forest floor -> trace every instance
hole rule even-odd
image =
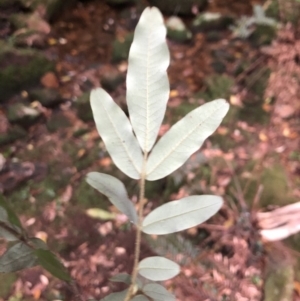
[[[271,45],[258,47],[246,40],[234,38],[231,30],[220,31],[216,40],[211,39],[207,33],[196,33],[190,42],[180,43],[168,40],[172,63],[168,69],[171,91],[167,111],[160,135],[188,112],[208,100],[225,97],[231,104],[230,112],[218,130],[205,144],[201,150],[192,156],[191,160],[167,179],[148,183],[146,189],[149,210],[164,202],[188,195],[214,193],[224,197],[225,203],[219,214],[205,223],[182,234],[142,241],[142,256],[161,254],[179,262],[182,268],[180,275],[164,284],[176,295],[177,300],[193,301],[200,300],[266,300],[266,290],[277,285],[271,274],[287,274],[281,287],[292,285],[293,300],[300,300],[300,274],[296,265],[300,247],[297,234],[282,242],[269,242],[261,237],[257,213],[297,202],[300,196],[300,95],[300,39],[289,24],[279,30],[278,35]],[[127,179],[114,166],[97,132],[93,121],[86,117],[81,103],[92,88],[103,85],[103,79],[115,74],[121,80],[110,92],[115,101],[125,110],[125,80],[127,60],[112,64],[113,43],[117,37],[120,41],[135,28],[139,13],[135,7],[113,8],[100,1],[89,1],[65,12],[52,23],[45,52],[56,61],[56,76],[43,78],[46,86],[56,86],[65,101],[55,108],[43,108],[43,119],[27,128],[27,137],[0,147],[0,166],[7,166],[0,175],[0,187],[30,234],[46,240],[51,250],[58,254],[74,279],[84,300],[101,299],[110,292],[122,289],[121,285],[109,281],[110,277],[121,272],[130,272],[132,267],[135,232],[123,217],[110,206],[109,202],[86,184],[84,178],[89,171],[99,171],[115,175],[124,182],[133,201],[137,200],[137,182]],[[0,277],[0,300],[74,300],[73,291],[66,285],[38,267]],[[239,16],[252,13],[251,3],[234,4],[241,1],[232,1],[230,12]],[[102,219],[90,217],[86,211],[92,208],[103,208]],[[207,10],[227,13],[227,8],[221,0]],[[4,250],[4,242],[0,249]]]

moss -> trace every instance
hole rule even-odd
[[[84,135],[89,132],[89,129],[87,128],[79,128],[81,129],[76,129],[73,134],[73,137],[76,138],[80,137]]]
[[[221,14],[217,13],[204,13],[197,15],[193,22],[193,29],[197,31],[203,31],[207,32],[213,30],[223,30],[227,29],[229,25],[233,24],[234,19],[232,17],[228,16],[222,16]]]
[[[276,19],[280,21],[279,6],[279,4],[277,0],[271,0],[265,11],[266,16],[271,18]]]
[[[250,34],[249,40],[257,47],[270,44],[276,36],[277,31],[275,26],[261,24],[257,24],[255,29],[251,35]]]
[[[209,101],[219,98],[223,98],[227,99],[229,98],[231,93],[231,89],[234,83],[234,81],[231,77],[224,75],[213,75],[205,79],[205,82],[206,90],[204,93],[200,93],[199,96],[201,96],[204,100]]]
[[[16,125],[17,126],[10,127],[7,133],[0,136],[0,146],[11,143],[19,139],[21,139],[27,136],[27,132],[22,128]]]
[[[215,134],[210,138],[210,139],[215,146],[218,147],[225,152],[226,152],[232,149],[236,146],[236,142],[227,135]]]
[[[77,114],[79,118],[86,122],[89,121],[93,120],[93,116],[90,104],[90,99],[89,101],[90,96],[90,92],[87,92],[83,94],[77,99],[76,106],[77,110]]]
[[[37,83],[42,75],[49,71],[53,71],[55,68],[55,64],[47,59],[44,55],[37,51],[30,49],[22,49],[22,50],[10,48],[8,45],[1,43],[0,48],[0,91],[1,99],[4,100],[12,95],[17,93],[22,90],[30,87]]]
[[[264,99],[264,95],[268,82],[271,72],[270,68],[264,67],[263,68],[257,69],[247,77],[245,81],[245,85],[248,90],[251,94],[251,99],[250,99],[245,98],[244,103],[249,104],[253,104],[262,103]]]
[[[115,62],[119,62],[123,60],[127,60],[129,54],[129,50],[132,42],[133,40],[133,33],[130,33],[126,35],[124,39],[120,40],[121,39],[117,39],[113,42],[112,57],[112,61]]]
[[[191,32],[185,29],[185,30],[180,31],[178,30],[168,29],[167,35],[168,37],[169,38],[174,41],[177,42],[182,43],[191,40],[192,36]]]
[[[242,120],[246,121],[250,124],[254,124],[256,123],[263,124],[267,124],[270,118],[270,113],[269,115],[266,111],[265,112],[261,106],[255,105],[257,106],[248,106],[239,110],[239,118]]]
[[[178,106],[174,108],[169,109],[167,113],[166,118],[167,118],[169,123],[173,124],[189,113],[194,109],[198,107],[199,105],[194,103],[190,103],[186,100],[187,101],[182,101],[182,103]]]
[[[97,191],[88,184],[83,179],[75,190],[72,199],[75,203],[86,209],[87,208],[96,207],[107,210],[110,205],[110,204],[106,197]]]
[[[55,89],[49,88],[39,88],[28,91],[29,96],[32,101],[38,100],[43,106],[48,107],[52,107],[58,104],[63,101],[61,96],[59,92]]]
[[[245,190],[245,198],[250,206],[257,192],[258,187],[260,184],[264,187],[260,198],[260,207],[274,206],[283,206],[292,203],[296,201],[289,193],[288,179],[283,167],[279,165],[275,165],[271,167],[261,170],[260,171],[258,167],[262,164],[255,161],[250,161],[244,170],[250,173],[252,178],[243,178],[239,179],[242,185],[243,190]]]
[[[36,121],[37,121],[41,114],[39,111],[27,105],[25,105],[21,103],[18,103],[8,106],[7,115],[8,120],[12,123],[17,123],[27,127],[31,125]]]
[[[63,128],[67,128],[73,125],[71,123],[66,116],[62,113],[64,112],[60,112],[57,114],[52,116],[50,120],[47,123],[47,127],[50,132],[55,132]]]
[[[265,281],[264,290],[264,301],[293,301],[294,275],[293,266],[290,262],[290,264],[281,265],[273,269],[271,273],[270,272]]]
[[[32,10],[30,11],[35,11],[38,7],[42,7],[45,11],[45,17],[47,20],[51,20],[60,14],[62,10],[71,6],[75,4],[77,0],[67,0],[63,1],[59,0],[19,0],[26,8]]]
[[[65,153],[67,153],[72,161],[72,165],[76,167],[77,171],[81,171],[91,166],[99,157],[99,149],[98,147],[94,147],[86,153],[81,156],[78,156],[78,153],[82,150],[86,150],[85,147],[84,143],[78,142],[77,144],[73,142],[68,142],[63,145],[63,149]]]

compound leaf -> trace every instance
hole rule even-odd
[[[167,203],[157,208],[147,215],[143,221],[142,227],[142,231],[148,234],[154,234],[159,235],[173,233],[193,227],[205,221],[215,214],[221,207],[223,203],[222,197],[211,195],[202,195],[200,196],[191,196],[178,200]]]
[[[131,298],[131,301],[149,301],[149,299],[143,295],[139,295],[135,296],[132,300]]]
[[[180,271],[180,268],[178,264],[166,258],[158,256],[152,256],[154,257],[150,257],[146,258],[139,262],[138,269],[140,275],[150,280],[157,281],[162,281],[170,279],[177,275]]]
[[[8,205],[2,195],[0,195],[0,236],[8,241],[17,241],[22,234],[23,233],[23,229],[19,219],[17,216]]]
[[[34,253],[34,250],[22,242],[18,242],[15,244],[6,251],[0,258],[0,272],[4,273],[15,272],[25,268],[33,267],[33,266],[37,265],[38,261],[37,258]]]
[[[42,249],[38,249],[34,250],[34,253],[38,259],[38,263],[45,269],[49,272],[54,276],[64,281],[70,282],[72,280],[67,270],[59,260],[53,253],[48,250]]]
[[[89,184],[100,192],[107,196],[111,203],[117,207],[120,211],[127,215],[132,222],[136,224],[138,219],[137,214],[132,202],[129,199],[124,184],[116,178],[112,176],[106,174],[95,172],[90,172],[87,176],[86,180],[88,184]]]
[[[159,10],[155,7],[148,7],[143,12],[134,33],[134,39],[130,49],[126,85],[127,83],[127,100],[131,123],[140,145],[144,152],[150,151],[156,139],[161,124],[163,120],[170,91],[168,78],[166,70],[169,64],[170,58],[168,48],[166,42],[166,30],[163,18]]]
[[[106,146],[107,150],[118,168],[128,176],[134,179],[139,179],[141,173],[143,157],[139,144],[132,131],[132,127],[127,117],[120,107],[116,104],[107,92],[100,88],[92,90],[90,100],[94,118],[97,129]]]
[[[150,283],[146,285],[145,285],[143,289],[141,290],[145,293],[144,294],[148,296],[155,301],[174,301],[176,300],[175,296],[166,290],[163,286],[156,283]]]
[[[226,114],[229,108],[229,104],[223,99],[218,99],[203,105],[195,109],[188,114],[174,125],[171,128],[158,142],[154,147],[149,157],[147,164],[147,180],[155,180],[160,179],[168,175],[178,168],[196,151],[201,147],[206,138],[212,134],[217,128]]]
[[[125,298],[128,290],[127,288],[126,290],[119,292],[109,294],[109,295],[99,301],[124,301]]]
[[[0,196],[0,209],[1,207],[6,211],[7,217],[7,221],[9,221],[9,223],[19,228],[21,233],[22,226],[20,221],[18,217],[10,207],[1,195]]]
[[[121,273],[116,275],[115,275],[110,278],[109,280],[113,282],[120,282],[130,285],[131,283],[131,275],[130,275],[126,273]]]

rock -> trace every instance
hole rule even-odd
[[[0,101],[3,101],[22,90],[30,87],[38,82],[41,76],[47,72],[55,69],[55,64],[48,59],[44,54],[32,49],[19,49],[13,48],[2,41],[0,41],[0,94],[1,98]]]
[[[165,1],[157,0],[149,0],[150,4],[159,8],[163,13],[168,14],[174,14],[185,15],[189,16],[193,15],[193,10],[198,9],[196,10],[201,10],[206,6],[208,1],[206,0],[163,0]]]
[[[0,146],[11,143],[19,139],[21,139],[27,136],[27,132],[22,128],[16,125],[14,126],[9,128],[7,132],[5,134],[1,134],[0,137]]]
[[[42,85],[46,88],[59,88],[59,82],[57,77],[54,72],[47,72],[47,73],[43,75],[40,81]]]
[[[77,100],[76,105],[77,109],[77,113],[78,117],[84,121],[89,121],[93,120],[93,116],[90,104],[90,99],[89,101],[90,96],[90,92],[85,92],[87,93],[83,93]]]
[[[183,21],[178,17],[173,16],[169,18],[168,18],[166,22],[167,32],[168,37],[173,40],[177,42],[184,42],[191,39],[192,38],[192,34],[186,27]]]
[[[101,84],[104,89],[108,91],[114,91],[120,84],[124,82],[125,78],[124,75],[117,70],[112,70],[109,72],[104,74],[102,78],[101,79]]]
[[[224,30],[228,28],[234,21],[232,17],[228,16],[224,16],[219,13],[213,13],[208,12],[200,14],[192,21],[193,30],[197,32],[198,31],[205,31],[220,30]]]
[[[48,107],[52,107],[59,104],[59,103],[63,102],[63,100],[60,94],[56,89],[46,88],[37,88],[39,89],[35,89],[28,91],[29,97],[32,101],[38,100],[43,106]]]
[[[22,125],[26,127],[31,125],[40,117],[41,113],[37,110],[29,106],[25,105],[21,103],[15,103],[17,104],[10,105],[8,108],[7,114],[8,120],[12,123],[16,123]]]
[[[119,62],[123,60],[127,60],[131,44],[133,40],[133,33],[129,33],[121,40],[122,39],[117,39],[113,42],[112,59],[113,62]]]

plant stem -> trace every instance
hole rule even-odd
[[[145,172],[148,153],[145,153],[144,156],[143,161],[143,165],[140,182],[139,200],[138,219],[138,223],[137,228],[135,245],[134,262],[133,269],[131,277],[131,285],[129,288],[128,292],[124,301],[129,301],[131,297],[135,294],[135,283],[137,278],[138,272],[138,267],[140,254],[141,242],[141,238],[142,230],[141,232],[143,217],[143,212],[145,201],[145,182],[146,174]]]

